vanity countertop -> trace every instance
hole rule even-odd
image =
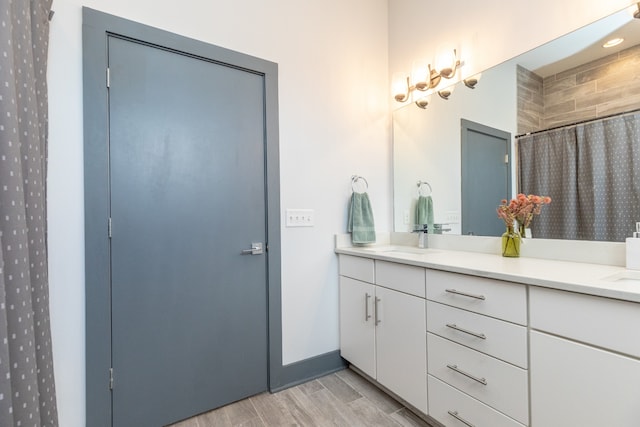
[[[617,299],[640,303],[640,271],[626,270],[624,267],[523,257],[517,258],[508,258],[493,254],[437,249],[419,249],[414,246],[393,246],[339,247],[335,249],[336,253],[350,255],[423,267],[520,283]]]

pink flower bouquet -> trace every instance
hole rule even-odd
[[[509,202],[503,199],[497,209],[498,217],[503,220],[507,227],[513,227],[515,220],[518,224],[521,235],[525,228],[529,227],[534,215],[540,214],[542,206],[551,202],[551,198],[547,196],[529,195],[527,196],[521,193]]]

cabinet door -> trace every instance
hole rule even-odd
[[[376,332],[377,380],[383,385],[421,411],[427,413],[426,352],[426,323],[425,300],[414,296],[376,286],[376,318],[378,322]]]
[[[375,343],[374,302],[374,285],[349,278],[340,275],[340,352],[342,357],[371,377],[376,378],[375,361]]]
[[[530,336],[530,358],[532,427],[564,427],[569,426],[592,427],[612,426],[621,427],[637,427],[640,422],[640,361],[620,355],[539,332],[531,331]]]

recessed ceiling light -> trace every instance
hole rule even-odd
[[[604,44],[603,45],[604,48],[608,48],[616,46],[623,42],[625,40],[622,38],[615,38],[608,41]]]

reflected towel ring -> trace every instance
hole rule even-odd
[[[355,192],[361,193],[366,192],[367,189],[368,191],[368,183],[366,179],[364,177],[356,175],[351,176],[351,183],[352,191]],[[357,184],[360,180],[364,181],[365,187],[364,189],[360,191],[356,191],[355,184]]]
[[[428,182],[419,180],[417,183],[418,191],[418,195],[421,196],[428,196],[432,194],[432,188]],[[428,193],[425,194],[423,190],[427,189],[428,187]]]

